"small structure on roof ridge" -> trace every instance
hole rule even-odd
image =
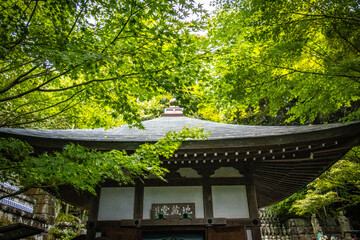
[[[163,117],[184,117],[185,115],[183,113],[183,108],[181,108],[177,106],[171,106],[167,108],[165,108],[164,113],[162,116]]]
[[[162,117],[183,117],[186,115],[183,115],[183,109],[185,108],[181,108],[177,106],[176,107],[177,102],[178,101],[174,98],[170,100],[170,107],[166,108],[165,107],[164,114],[163,113]]]

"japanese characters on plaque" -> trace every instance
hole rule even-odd
[[[159,214],[163,214],[166,218],[167,219],[179,219],[185,213],[189,215],[192,219],[195,218],[195,203],[162,203],[160,204],[152,204],[151,213],[151,214],[152,219],[157,219],[157,218]]]

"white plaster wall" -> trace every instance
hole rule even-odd
[[[158,203],[195,203],[195,218],[204,218],[203,195],[202,186],[186,186],[182,187],[144,187],[144,195],[143,218],[146,219],[150,219],[151,209],[151,205]]]
[[[99,205],[98,220],[116,220],[129,219],[133,219],[134,209],[135,187],[108,187],[106,188],[101,188],[101,192]]]
[[[247,240],[252,240],[252,233],[250,229],[248,229],[246,230],[247,234]]]
[[[249,216],[248,204],[246,191],[246,187],[237,185],[238,186],[212,186],[213,208],[214,218],[248,218]]]

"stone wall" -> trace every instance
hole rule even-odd
[[[261,228],[261,235],[263,240],[289,240],[291,239],[290,230],[285,223],[280,223],[279,219],[276,215],[269,214],[264,211],[260,211],[259,216],[260,216]]]
[[[18,195],[0,200],[0,226],[4,226],[9,225],[15,223],[22,223],[29,226],[35,227],[44,231],[44,233],[35,236],[31,239],[42,240],[47,240],[47,230],[54,224],[55,216],[55,198],[46,192],[41,189],[31,189],[23,194]],[[0,195],[3,195],[18,191],[18,187],[5,183],[0,183]]]
[[[295,218],[289,219],[283,223],[280,222],[278,217],[274,215],[260,211],[261,232],[263,240],[310,240],[317,239],[317,232],[320,231],[330,239],[330,236],[335,236],[340,239],[356,239],[355,235],[346,234],[346,230],[344,233],[344,226],[340,226],[342,221],[346,220],[347,218],[343,216],[343,219],[327,218],[323,220],[318,219],[314,215],[312,219],[299,218]]]
[[[51,195],[43,190],[39,188],[34,188],[27,191],[26,194],[27,195],[33,199],[34,199],[36,203],[34,207],[33,213],[37,216],[43,218],[49,225],[53,225],[55,220],[55,204],[56,198]]]
[[[292,218],[292,219],[287,220],[286,225],[289,230],[291,237],[292,240],[307,240],[316,239],[318,235],[314,233],[314,230],[310,219],[298,218]],[[328,218],[324,220],[319,220],[319,223],[321,227],[323,234],[324,234],[330,237],[331,236],[335,236],[339,238],[342,237],[342,232],[340,227],[336,219],[332,218]]]

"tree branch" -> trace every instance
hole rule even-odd
[[[29,2],[26,6],[26,8],[22,11],[21,16],[25,15],[26,12],[29,8],[32,2],[33,1],[29,1]]]
[[[24,116],[32,114],[43,111],[48,109],[53,108],[69,101],[79,94],[85,90],[86,89],[82,89],[76,92],[68,98],[62,101],[58,102],[54,104],[37,110],[29,112],[19,115],[16,117],[11,119],[10,121],[13,122],[17,119]]]
[[[41,101],[29,102],[31,101],[27,102],[18,106],[14,109],[11,110],[11,112],[15,112],[19,109],[27,105],[31,105],[39,103]],[[9,115],[9,113],[0,113],[0,116]]]
[[[39,67],[38,66],[38,65],[34,67],[28,71],[22,74],[15,79],[6,86],[4,86],[4,87],[0,89],[0,94],[4,93],[11,89],[13,87],[21,82],[20,79],[26,76],[32,72]]]
[[[338,60],[327,54],[326,51],[323,50],[322,47],[315,43],[324,53],[322,53],[313,48],[308,45],[306,45],[304,46],[308,48],[310,52],[309,53],[312,51],[313,51],[319,55],[321,55],[323,59],[329,59],[336,64],[341,64]],[[356,67],[349,67],[349,69],[355,72],[359,72],[360,74],[360,70],[355,68]],[[323,66],[322,64],[321,66]]]
[[[280,75],[271,80],[258,83],[259,84],[254,84],[248,87],[250,88],[254,88],[259,86],[261,88],[266,84],[270,83],[275,82],[282,78],[292,74],[295,72],[293,71],[290,72],[286,74]]]
[[[294,12],[289,12],[292,14],[300,15],[310,17],[321,17],[337,19],[342,20],[347,20],[360,21],[360,19],[355,17],[342,17],[332,16],[324,14],[309,14]]]
[[[67,36],[68,39],[69,37],[73,31],[79,19],[82,14],[82,13],[84,10],[84,8],[82,8],[77,17],[73,25],[72,26],[71,30],[70,31]],[[85,8],[89,0],[86,0],[85,4],[84,2]]]
[[[264,63],[258,62],[260,64],[266,66],[280,69],[284,69],[299,73],[309,74],[316,75],[325,76],[328,74],[317,72],[304,71],[296,69],[295,69],[288,67],[276,66]],[[360,76],[354,76],[343,74],[334,74],[330,76],[341,77],[343,77],[348,78],[358,83],[360,83]]]
[[[10,71],[11,71],[24,66],[28,64],[32,63],[40,59],[37,58],[36,59],[30,60],[26,62],[19,65],[18,65],[11,67],[10,67],[6,69],[0,70],[0,74]]]
[[[281,25],[286,25],[299,22],[313,21],[318,20],[324,19],[326,17],[319,17],[315,18],[308,18],[300,19],[296,20],[288,21],[281,23],[280,23],[276,25],[283,26]]]
[[[34,15],[36,9],[38,5],[38,2],[39,0],[34,1],[36,2],[32,12],[27,23],[26,28],[27,29]],[[19,43],[20,45],[21,40],[22,42],[25,37],[25,33],[24,33],[22,34],[21,35],[19,39],[18,39],[12,47],[10,47],[10,51],[15,48]]]
[[[26,27],[27,29],[33,17],[38,4],[38,1],[40,0],[36,0],[36,2],[33,10],[31,14],[27,23]]]
[[[42,72],[38,72],[40,73],[35,74],[25,77],[20,81],[18,82],[21,83],[27,80],[34,78],[38,78],[42,76],[51,73],[49,72],[54,72],[55,70],[46,69]]]
[[[128,24],[132,17],[146,7],[148,6],[146,5],[142,8],[140,8],[134,12],[133,11],[131,8],[131,12],[128,18],[122,27],[119,32],[111,42],[106,46],[104,48],[101,52],[102,53],[111,45],[115,43],[120,36],[124,30],[125,28]],[[151,4],[155,2],[154,0]]]
[[[57,75],[34,88],[31,89],[18,94],[13,96],[7,97],[0,99],[0,102],[3,102],[19,98],[30,93],[37,91],[42,87],[54,80],[64,75],[65,75],[79,66],[81,65],[79,64],[65,71],[64,72]]]
[[[360,49],[358,48],[346,38],[340,33],[340,30],[339,32],[337,28],[333,23],[332,25],[335,31],[340,37],[342,39],[352,47],[359,53],[360,53]]]
[[[132,12],[122,27],[119,32],[113,40],[106,46],[104,48],[101,52],[102,53],[104,53],[107,48],[111,45],[116,42],[116,41],[119,37],[129,22],[132,17],[133,17],[133,13]]]
[[[109,81],[118,80],[119,78],[126,77],[133,75],[140,74],[138,73],[132,73],[134,74],[125,75],[119,76],[121,77],[117,77],[102,79],[95,79],[82,83],[73,85],[68,87],[56,89],[38,89],[38,91],[43,92],[55,92],[64,91],[75,88],[82,86],[84,86],[88,85],[92,83],[99,82],[104,82]]]
[[[141,74],[137,72],[132,72],[134,73],[130,73],[122,75],[117,77],[102,79],[94,79],[89,81],[64,88],[56,89],[37,89],[37,91],[46,92],[52,92],[63,91],[78,87],[88,85],[95,82],[104,82],[109,81],[118,80],[121,78],[134,76],[139,75]],[[149,74],[161,72],[166,70],[170,70],[175,68],[182,64],[180,62],[180,64],[176,66],[166,67],[157,70],[146,72],[149,73]],[[185,63],[190,62],[196,58],[192,58],[192,59],[185,62]],[[0,101],[1,103],[1,99]]]
[[[62,109],[56,113],[53,114],[43,118],[40,118],[29,121],[24,122],[14,123],[10,125],[5,125],[2,127],[8,127],[19,126],[34,123],[43,121],[54,117],[59,115],[64,112],[70,109],[76,105],[80,103],[80,101],[74,104],[71,104],[75,101],[73,100]]]

